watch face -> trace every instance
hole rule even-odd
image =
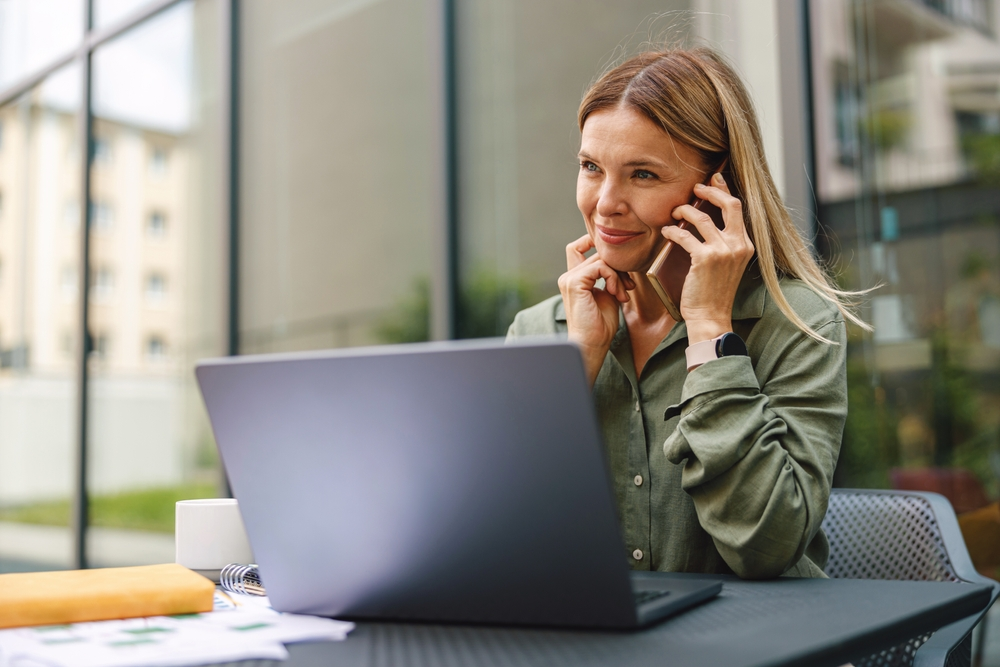
[[[736,333],[725,333],[719,340],[717,344],[717,357],[734,356],[748,356],[748,352],[744,341]]]

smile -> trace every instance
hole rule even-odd
[[[595,225],[597,233],[603,242],[616,245],[623,244],[640,236],[641,232],[631,232],[603,227],[599,225]]]

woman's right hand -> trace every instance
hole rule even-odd
[[[619,305],[630,300],[628,290],[636,287],[627,274],[621,274],[609,266],[596,254],[586,258],[585,253],[594,247],[593,239],[588,234],[567,245],[567,271],[559,277],[558,283],[565,307],[569,339],[580,347],[589,383],[593,386],[619,325]],[[605,284],[603,289],[597,287],[598,280],[604,278]]]

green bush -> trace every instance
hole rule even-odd
[[[901,109],[882,109],[874,112],[865,120],[861,124],[859,129],[861,135],[866,137],[878,150],[883,151],[904,146],[912,124],[912,119],[909,111]]]
[[[174,532],[175,503],[180,500],[218,497],[219,489],[213,484],[191,484],[174,487],[146,489],[91,497],[89,510],[90,526],[170,533]],[[70,526],[70,500],[62,499],[4,508],[0,509],[0,521],[59,526]]]
[[[963,148],[978,183],[987,186],[1000,186],[1000,135],[975,133],[964,136],[962,140]]]

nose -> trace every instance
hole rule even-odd
[[[601,185],[596,210],[597,214],[603,217],[610,217],[627,213],[628,207],[624,189],[614,178],[605,178]]]

